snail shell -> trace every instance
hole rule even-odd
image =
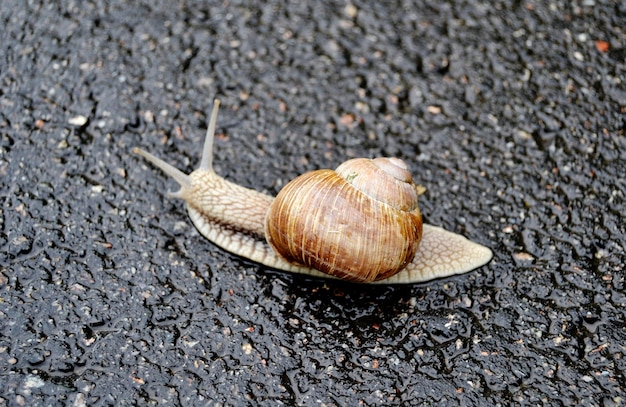
[[[413,260],[422,236],[422,217],[417,204],[418,194],[405,163],[395,158],[378,158],[373,160],[367,159],[353,159],[342,164],[335,170],[317,170],[299,176],[284,187],[273,202],[266,217],[265,236],[273,249],[289,262],[305,265],[339,278],[353,281],[368,282],[383,279],[395,274]]]
[[[169,195],[185,200],[190,218],[202,235],[219,246],[236,254],[275,269],[315,276],[339,278],[351,281],[395,284],[420,282],[466,272],[486,264],[493,257],[490,249],[438,227],[422,224],[422,216],[417,205],[418,190],[405,163],[398,158],[356,159],[347,161],[334,170],[318,170],[301,175],[286,185],[275,198],[230,182],[217,175],[212,169],[212,148],[219,104],[216,99],[211,117],[200,167],[188,175],[141,149],[133,150],[172,177],[181,185],[180,190]]]

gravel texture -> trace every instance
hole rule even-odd
[[[568,405],[617,406],[626,404],[625,181],[626,143],[626,2],[617,0],[537,1],[314,2],[292,1],[0,1],[0,316],[0,406],[214,405],[321,406],[392,405]],[[418,285],[375,287],[304,278],[270,270],[222,251],[201,237],[189,222],[182,202],[164,196],[176,184],[129,151],[138,145],[188,172],[197,166],[213,97],[222,99],[216,146],[216,172],[233,181],[274,195],[292,177],[316,168],[333,168],[349,157],[391,155],[405,159],[427,191],[420,204],[427,222],[462,234],[495,250],[491,264],[465,275]]]

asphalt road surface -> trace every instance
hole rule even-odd
[[[625,182],[626,142],[626,4],[622,1],[392,1],[384,2],[222,1],[0,1],[0,252],[0,406],[208,405],[313,406],[400,405],[467,405],[618,406],[626,404]],[[216,143],[215,171],[233,182],[274,195],[289,179],[312,169],[333,168],[350,157],[398,156],[408,162],[417,181],[428,189],[420,203],[427,222],[464,235],[494,250],[494,261],[472,273],[416,285],[374,287],[296,276],[268,269],[223,251],[203,238],[190,223],[183,202],[165,196],[176,184],[130,151],[138,145],[188,172],[198,166],[210,107],[215,96],[222,100]]]

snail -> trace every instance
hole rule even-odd
[[[490,249],[439,227],[423,224],[417,201],[420,189],[414,184],[406,163],[398,158],[355,159],[346,161],[335,170],[318,170],[303,174],[287,184],[275,198],[230,182],[216,174],[213,169],[213,142],[220,101],[215,99],[199,168],[188,175],[140,148],[132,149],[178,182],[180,189],[168,195],[185,200],[189,216],[200,233],[213,243],[228,251],[274,269],[320,277],[338,278],[354,282],[399,284],[421,282],[470,271],[487,263],[493,257]]]

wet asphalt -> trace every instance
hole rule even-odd
[[[626,120],[626,2],[593,0],[578,2],[355,2],[137,1],[38,2],[4,1],[0,5],[0,183],[0,406],[208,405],[327,406],[366,405],[568,405],[623,406],[626,382],[625,204]],[[215,171],[234,182],[273,195],[290,179],[309,170],[334,167],[350,157],[398,156],[408,162],[417,181],[428,188],[420,203],[426,221],[464,235],[494,250],[493,262],[471,273],[417,285],[372,287],[296,276],[274,271],[228,253],[202,238],[189,222],[183,202],[165,197],[177,185],[130,151],[138,145],[187,172],[198,166],[211,103],[216,96],[222,100],[216,145]]]

